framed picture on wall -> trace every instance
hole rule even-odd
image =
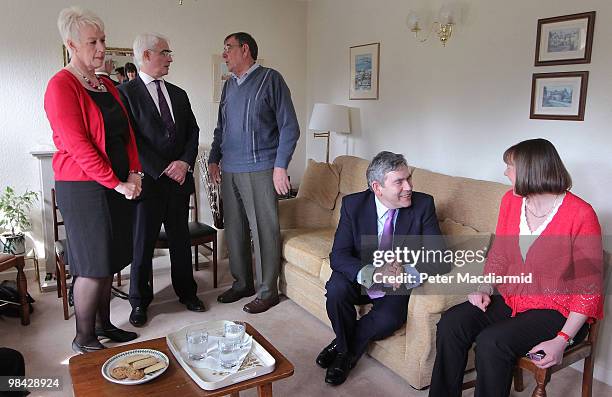
[[[577,72],[566,72],[533,74],[532,85],[530,119],[536,119],[566,120],[581,121],[585,120],[584,119],[588,80],[589,71],[579,71]]]
[[[535,66],[540,66],[570,64],[590,63],[591,57],[595,19],[596,11],[542,19],[538,20],[536,45]]]
[[[350,78],[349,99],[378,99],[379,91],[378,92],[379,68],[379,59],[380,43],[374,43],[370,44],[350,47]]]

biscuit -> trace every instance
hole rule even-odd
[[[145,354],[135,354],[127,357],[121,360],[120,363],[123,364],[128,365],[137,361],[152,357],[151,355]]]
[[[138,380],[143,378],[144,376],[144,371],[139,369],[136,369],[132,367],[129,367],[126,372],[127,377],[131,380]]]
[[[144,373],[145,375],[165,368],[166,366],[166,364],[162,362],[159,362],[151,366],[144,368]]]
[[[122,366],[115,366],[110,372],[111,375],[114,379],[121,380],[125,379],[127,376],[127,372],[129,368],[130,367]]]
[[[158,363],[159,360],[154,357],[150,356],[151,357],[141,360],[132,363],[131,366],[136,369],[142,369],[153,365],[157,363]]]

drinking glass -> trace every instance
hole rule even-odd
[[[219,362],[222,367],[227,369],[235,367],[238,363],[239,354],[240,352],[239,345],[236,339],[230,339],[223,337],[218,340]]]
[[[238,322],[229,322],[224,324],[224,337],[230,341],[234,341],[237,345],[241,345],[245,332],[245,324]]]
[[[187,350],[189,359],[198,361],[206,358],[208,345],[208,332],[204,330],[200,329],[193,329],[187,331],[186,335],[187,345]]]

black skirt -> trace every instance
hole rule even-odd
[[[132,260],[132,218],[134,203],[115,191],[107,188],[94,181],[55,181],[57,203],[64,221],[68,243],[67,252],[68,261],[72,274],[85,277],[101,278],[111,276],[126,267]]]

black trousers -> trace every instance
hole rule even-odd
[[[507,306],[501,296],[495,294],[485,313],[468,302],[454,306],[443,314],[437,326],[436,349],[436,358],[433,370],[429,397],[460,397],[464,374],[469,350],[475,341],[477,381],[475,397],[507,397],[510,392],[513,368],[518,358],[523,356],[537,344],[555,337],[562,328],[566,320],[565,316],[554,310],[533,309],[511,317],[511,308]],[[581,341],[586,335],[588,328],[586,323],[574,339]]]
[[[372,300],[366,294],[362,294],[360,284],[350,281],[341,273],[333,271],[331,276],[326,285],[326,309],[336,336],[337,351],[345,353],[350,352],[356,361],[365,351],[369,342],[386,338],[391,335],[404,324],[406,320],[409,295],[389,295]],[[355,305],[362,305],[372,303],[374,307],[365,315],[358,320]]]
[[[171,278],[173,287],[176,294],[182,300],[195,298],[197,291],[197,285],[193,276],[190,246],[190,237],[188,227],[189,195],[175,193],[170,190],[165,190],[137,201],[134,219],[134,249],[133,262],[131,267],[129,300],[132,307],[141,306],[147,307],[153,299],[153,289],[149,282],[150,275],[152,271],[152,259],[156,241],[158,237],[162,223],[168,238],[171,263]]]

